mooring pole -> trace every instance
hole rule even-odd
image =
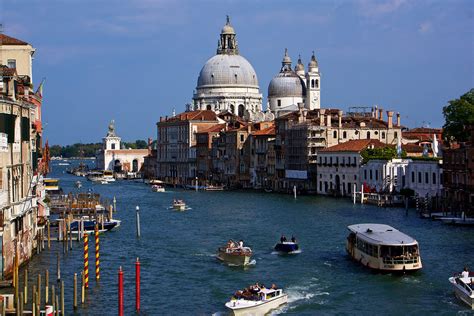
[[[140,224],[140,223],[139,206],[136,206],[136,221],[137,237],[139,238],[141,237]]]
[[[136,275],[135,279],[136,295],[136,311],[140,311],[140,269],[141,267],[140,262],[138,256],[135,263],[135,269]]]
[[[95,230],[95,271],[96,281],[99,281],[100,279],[100,263],[99,244],[99,232],[97,224],[96,223]]]
[[[297,190],[295,184],[293,187],[294,199],[298,198],[297,197]]]
[[[118,314],[119,316],[123,316],[124,315],[124,311],[123,307],[124,303],[123,290],[123,274],[122,267],[119,268],[118,277]]]
[[[88,288],[89,280],[89,268],[88,249],[88,236],[87,232],[84,236],[84,281],[84,285],[86,289]]]

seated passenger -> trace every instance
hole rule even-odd
[[[461,274],[462,278],[468,278],[469,276],[469,272],[467,267],[465,267],[463,272]]]

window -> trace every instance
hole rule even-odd
[[[7,66],[10,68],[16,68],[16,60],[14,59],[8,59],[7,62]]]
[[[436,184],[436,174],[437,173],[433,172],[432,177],[432,183],[435,184]]]
[[[422,173],[420,172],[418,172],[418,183],[422,183]]]
[[[398,133],[396,132],[394,132],[394,138],[398,138]]]
[[[378,181],[378,170],[375,170],[375,180]]]
[[[370,139],[371,137],[369,130],[367,133],[367,139]]]
[[[370,180],[372,180],[373,176],[372,169],[368,172],[371,172],[369,173],[370,175]]]
[[[382,139],[385,139],[385,132],[382,132],[381,136],[382,134]]]
[[[330,157],[330,162],[331,166],[332,164],[333,160],[332,162],[332,157]]]
[[[428,172],[425,172],[425,183],[428,184],[429,182],[429,176]]]
[[[347,138],[347,133],[345,130],[343,133],[343,137],[344,139]]]
[[[111,145],[111,149],[114,150],[115,148],[115,143],[112,143]]]
[[[319,81],[320,80],[316,79],[315,84],[316,88],[319,88]]]
[[[327,157],[324,157],[324,164],[327,164]]]
[[[414,183],[415,183],[415,172],[412,172],[411,175],[411,182]]]
[[[333,138],[337,138],[337,131],[333,131]]]
[[[356,165],[356,157],[353,157],[353,164]]]
[[[281,101],[279,98],[277,101],[277,104],[280,108],[281,106]]]
[[[367,170],[364,170],[364,178],[366,181],[367,177]]]
[[[322,181],[320,181],[319,184],[319,190],[321,193],[322,189]]]
[[[315,82],[313,78],[311,81],[311,88],[314,88],[315,86]]]
[[[357,175],[354,175],[354,180],[357,180]]]
[[[242,133],[240,136],[240,141],[243,142],[244,142],[244,136]]]

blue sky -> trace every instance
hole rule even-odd
[[[31,43],[37,49],[34,62],[34,78],[36,85],[45,76],[43,115],[46,138],[53,144],[68,144],[78,142],[98,142],[105,135],[108,122],[115,118],[117,131],[124,140],[156,138],[156,124],[160,116],[170,115],[173,109],[180,113],[191,99],[201,67],[215,52],[220,31],[228,13],[236,31],[241,54],[249,60],[257,72],[261,91],[266,97],[269,80],[278,73],[285,46],[295,63],[300,53],[306,66],[313,50],[317,53],[321,74],[321,106],[347,110],[349,106],[370,106],[376,104],[401,113],[402,123],[410,127],[425,125],[436,127],[443,126],[442,106],[474,87],[474,1],[412,1],[398,0],[376,1],[369,0],[347,1],[171,1],[157,0],[105,1],[101,0],[37,1],[22,1],[2,0],[0,4],[0,18],[5,33]]]

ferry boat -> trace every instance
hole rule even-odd
[[[269,289],[265,288],[258,288],[257,290],[247,289],[237,292],[231,299],[231,300],[225,303],[226,307],[231,310],[232,314],[236,316],[245,315],[264,315],[284,304],[288,304],[288,295],[284,293],[282,289],[274,288],[273,287]]]
[[[472,309],[474,309],[474,274],[470,273],[468,277],[463,277],[461,273],[449,278],[449,281],[453,286],[456,297],[468,305]]]
[[[390,226],[382,224],[356,224],[348,226],[350,232],[346,244],[346,249],[349,255],[355,260],[367,267],[376,270],[394,272],[398,271],[403,272],[415,271],[422,268],[418,242],[411,237]]]
[[[173,209],[177,210],[182,211],[186,210],[186,205],[184,201],[178,199],[173,201],[173,206],[172,204]]]
[[[238,266],[245,266],[250,264],[251,260],[252,252],[251,248],[247,247],[230,247],[226,246],[218,248],[217,259],[228,264]]]
[[[165,188],[163,186],[159,185],[153,185],[151,188],[152,191],[155,192],[165,192]]]
[[[50,194],[62,194],[63,190],[60,188],[59,183],[59,179],[51,178],[44,178],[43,182],[46,193]]]

